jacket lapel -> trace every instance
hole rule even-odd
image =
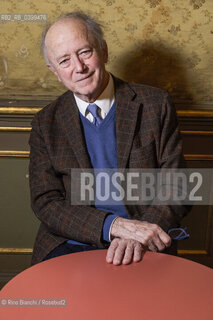
[[[80,168],[91,168],[91,164],[87,150],[84,136],[82,128],[78,109],[72,92],[68,91],[65,94],[61,103],[61,107],[60,118],[63,129],[66,135],[70,145],[75,155],[78,162]]]
[[[141,102],[137,100],[137,96],[128,83],[126,83],[114,77],[115,89],[116,123],[117,154],[118,168],[127,168],[128,160],[135,132],[139,109]]]

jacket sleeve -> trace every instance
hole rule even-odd
[[[182,152],[182,142],[175,108],[169,95],[165,93],[161,108],[157,110],[152,110],[149,120],[149,124],[155,136],[156,152],[158,167],[160,169],[170,169],[186,168],[186,164]],[[191,208],[191,206],[182,204],[168,204],[157,201],[159,205],[153,205],[156,203],[156,199],[154,199],[153,204],[145,206],[138,206],[136,209],[137,213],[137,217],[139,220],[157,224],[167,232],[171,228],[180,226],[181,221]],[[129,208],[130,211],[134,208]],[[178,186],[171,186],[175,188]]]
[[[29,142],[30,146],[30,153],[29,176],[31,199],[31,205],[35,214],[51,233],[65,238],[96,245],[98,247],[103,247],[104,243],[102,239],[102,229],[104,221],[108,213],[98,210],[91,206],[72,205],[70,202],[70,197],[66,195],[69,190],[64,185],[64,177],[66,180],[66,185],[71,184],[70,175],[65,177],[54,169],[49,155],[48,150],[39,122],[39,117],[37,114],[32,122],[32,129]]]

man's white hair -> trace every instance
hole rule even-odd
[[[93,36],[97,41],[99,45],[100,49],[103,49],[106,43],[103,37],[103,33],[101,25],[90,16],[80,11],[77,11],[73,12],[61,15],[59,18],[47,26],[44,30],[42,34],[41,44],[41,48],[43,53],[44,58],[47,64],[50,64],[47,53],[45,42],[46,36],[48,31],[56,22],[61,21],[67,19],[76,19],[82,21],[85,25],[88,31],[90,31]]]

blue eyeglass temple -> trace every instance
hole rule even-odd
[[[173,240],[183,240],[189,238],[189,234],[187,232],[187,227],[183,228],[173,228],[168,230],[168,234],[170,235]],[[172,236],[173,231],[176,235]],[[177,233],[178,231],[178,235]]]

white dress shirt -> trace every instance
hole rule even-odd
[[[104,90],[101,94],[93,103],[94,103],[101,109],[98,109],[99,115],[102,119],[104,119],[110,110],[115,100],[114,89],[114,85],[112,76],[109,73],[109,80],[108,84]],[[84,116],[91,122],[93,122],[93,117],[91,113],[86,110],[89,103],[79,98],[74,94],[75,99],[79,110],[83,116]]]

